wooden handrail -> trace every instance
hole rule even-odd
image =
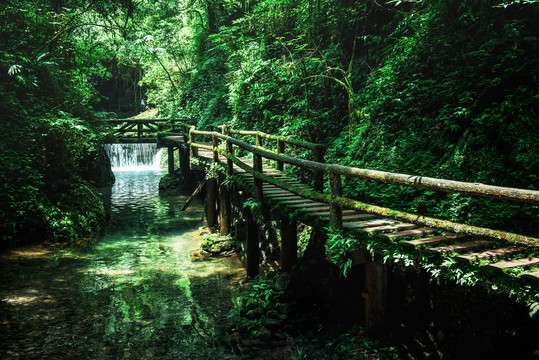
[[[483,237],[488,237],[506,241],[510,243],[530,247],[539,247],[539,239],[532,237],[496,230],[463,224],[405,212],[368,204],[355,200],[342,197],[338,190],[340,179],[339,174],[333,180],[332,189],[338,188],[329,195],[308,189],[302,188],[270,176],[268,176],[244,163],[234,155],[223,149],[202,144],[191,143],[193,148],[200,148],[211,149],[226,157],[231,162],[260,180],[265,181],[309,199],[330,204],[332,213],[341,212],[343,208],[356,210],[389,217],[404,221],[409,221],[426,226],[436,227],[443,230],[452,231]],[[276,156],[281,157],[284,162],[293,163],[297,159],[264,151],[242,141],[215,132],[215,137],[223,139],[248,151],[256,152],[260,156],[270,158]],[[336,213],[330,220],[332,227],[339,228],[339,217]],[[306,160],[301,160],[304,166]],[[329,166],[325,164],[318,165]]]
[[[322,172],[372,180],[380,182],[396,184],[406,186],[446,192],[456,192],[470,195],[535,204],[539,204],[539,191],[533,190],[504,187],[475,183],[464,182],[434,178],[372,170],[325,163],[291,157],[264,150],[235,138],[215,132],[193,131],[197,134],[210,136],[214,135],[220,139],[229,141],[235,145],[248,151],[266,158],[298,166],[305,169]]]
[[[185,118],[180,118],[158,119],[138,119],[128,118],[125,118],[121,119],[106,119],[105,122],[110,123],[115,123],[134,122],[134,123],[141,122],[177,122],[196,123],[196,120]]]
[[[282,136],[273,135],[258,131],[253,131],[237,130],[229,129],[229,134],[235,134],[252,136],[256,136],[261,138],[266,139],[277,141],[311,150],[314,150],[325,147],[323,145],[291,138]]]

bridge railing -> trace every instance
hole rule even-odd
[[[293,147],[300,148],[312,151],[312,160],[320,163],[324,163],[325,145],[305,141],[289,137],[269,134],[259,131],[255,131],[235,130],[225,125],[223,125],[218,127],[221,128],[221,132],[226,135],[241,135],[254,137],[255,141],[255,146],[260,149],[274,152],[278,154],[285,155],[288,148]],[[313,188],[318,191],[322,191],[323,187],[323,173],[318,171],[313,171]],[[275,166],[278,170],[283,171],[285,162],[280,160],[275,160]],[[269,142],[271,146],[267,146]]]
[[[306,198],[317,201],[328,203],[330,207],[330,226],[335,229],[342,228],[342,209],[348,209],[366,212],[454,232],[503,240],[512,243],[532,247],[539,247],[539,239],[531,237],[507,232],[473,226],[390,209],[368,204],[342,196],[342,177],[349,177],[367,179],[376,181],[437,191],[459,193],[476,196],[527,203],[535,205],[539,204],[539,191],[495,186],[478,183],[472,183],[372,170],[325,163],[292,157],[257,147],[228,135],[215,132],[196,131],[193,126],[190,131],[190,141],[191,155],[196,157],[196,149],[201,148],[213,151],[213,161],[219,162],[219,154],[227,158],[226,166],[228,174],[233,174],[233,164],[250,173],[255,177],[255,199],[263,200],[262,180],[268,182]],[[294,165],[326,176],[329,180],[329,194],[295,186],[279,179],[263,174],[262,159],[267,159],[286,164]],[[233,154],[236,147],[252,153],[254,162],[253,168],[244,163]],[[208,136],[212,138],[212,145],[196,143],[196,135]],[[223,149],[219,146],[223,141],[227,146]]]
[[[155,142],[155,134],[159,132],[161,127],[167,126],[171,128],[177,128],[187,126],[191,126],[194,122],[190,119],[110,119],[105,122],[110,125],[114,132],[115,140],[119,142],[148,142],[146,141]]]

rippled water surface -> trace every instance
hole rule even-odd
[[[244,275],[239,263],[234,258],[209,261],[192,261],[190,253],[199,246],[201,240],[197,230],[201,226],[202,204],[195,202],[183,213],[178,212],[189,194],[158,196],[158,178],[164,174],[159,171],[120,171],[115,173],[117,179],[110,195],[111,222],[103,234],[94,239],[66,247],[40,245],[14,250],[2,255],[0,259],[1,282],[0,287],[0,359],[86,359],[152,359],[235,358],[228,348],[220,343],[234,286]]]

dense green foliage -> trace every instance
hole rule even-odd
[[[83,175],[99,152],[100,130],[92,110],[92,104],[98,100],[94,78],[106,75],[106,70],[99,62],[107,55],[94,40],[98,35],[85,25],[104,14],[121,7],[104,2],[41,1],[37,7],[35,1],[9,1],[3,3],[0,13],[3,25],[0,31],[0,88],[3,129],[0,135],[0,204],[0,245],[4,246],[31,240],[69,240],[88,233],[104,223],[106,214],[102,202],[93,186],[83,179]]]
[[[538,49],[537,7],[535,1],[500,2],[482,0],[452,1],[398,2],[306,0],[280,1],[192,1],[155,21],[152,39],[168,58],[169,73],[165,74],[160,64],[147,64],[145,83],[150,87],[150,98],[159,105],[164,115],[195,117],[203,127],[225,123],[241,129],[259,129],[268,132],[295,136],[329,145],[325,160],[353,166],[465,181],[534,189],[538,187],[537,97]],[[346,179],[344,194],[370,202],[457,221],[537,235],[536,207],[411,189],[365,181]],[[175,22],[173,33],[163,30],[163,22]]]
[[[58,195],[74,192],[59,185],[69,183],[81,173],[81,158],[98,143],[92,105],[104,110],[125,110],[118,100],[106,107],[110,84],[120,84],[130,98],[127,108],[136,108],[144,91],[163,116],[196,118],[203,129],[225,123],[241,129],[258,129],[327,144],[326,160],[346,165],[489,184],[537,189],[537,118],[538,48],[537,7],[535,1],[403,1],[265,0],[249,1],[216,0],[163,1],[45,1],[36,8],[34,2],[9,0],[1,11],[4,22],[0,55],[3,116],[12,125],[3,134],[4,203],[2,227],[6,230],[31,219],[51,217],[42,210],[58,203]],[[365,201],[452,220],[537,235],[536,207],[404,188],[365,181],[346,179],[345,194]]]

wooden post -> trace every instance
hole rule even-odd
[[[313,186],[314,190],[317,191],[322,192],[323,190],[324,173],[320,171],[315,171],[314,173]],[[325,163],[324,156],[325,149],[323,145],[318,145],[313,149],[314,161],[322,163]]]
[[[260,250],[259,246],[258,225],[251,209],[247,207],[245,209],[245,213],[247,225],[247,242],[246,246],[247,264],[247,278],[253,278],[259,274],[259,258]]]
[[[213,155],[213,159],[214,163],[219,162],[219,154],[216,149],[218,148],[219,144],[219,139],[217,136],[213,135],[212,136]]]
[[[261,204],[263,200],[263,182],[260,178],[254,177],[254,192],[255,200]],[[263,173],[262,160],[262,156],[258,155],[259,154],[254,154],[254,169],[256,172]]]
[[[278,154],[284,154],[285,146],[285,144],[281,139],[277,140],[277,150]],[[277,161],[277,170],[282,171],[283,171],[284,167],[284,163],[281,161]]]
[[[257,147],[261,147],[262,145],[262,137],[258,132],[256,135],[256,145]]]
[[[192,145],[196,143],[196,134],[194,133],[195,129],[194,125],[193,127],[192,125],[189,131],[190,155],[192,157],[196,157],[197,153],[197,148],[196,148],[193,146]]]
[[[335,230],[342,228],[342,207],[336,205],[331,201],[329,205],[330,205],[330,227]],[[331,200],[338,197],[342,197],[342,188],[341,175],[334,173],[330,173],[330,196]]]
[[[216,200],[217,183],[217,179],[213,178],[209,178],[206,183],[207,197],[207,202],[206,215],[207,225],[209,228],[216,227],[217,223]]]
[[[142,123],[138,123],[137,126],[137,138],[140,139],[141,139],[143,131],[143,125]]]
[[[170,146],[167,147],[168,157],[168,174],[171,175],[174,173],[174,147]]]
[[[385,313],[387,298],[387,274],[388,272],[387,265],[380,259],[369,261],[365,264],[366,276],[366,292],[362,295],[365,299],[365,318],[366,330],[370,336],[379,333],[383,329],[385,321]]]
[[[226,235],[230,233],[231,219],[231,206],[230,195],[228,185],[224,184],[226,178],[224,175],[220,175],[219,180],[219,200],[220,206],[219,205],[220,214],[220,231],[221,235]]]
[[[233,174],[233,167],[234,165],[232,160],[227,158],[227,174],[228,176],[232,176]],[[234,150],[233,143],[229,140],[227,140],[226,143],[227,150],[228,154],[233,155],[234,155]]]
[[[296,221],[291,221],[287,216],[283,216],[281,220],[281,269],[284,271],[291,271],[293,267],[297,261],[297,225]]]

